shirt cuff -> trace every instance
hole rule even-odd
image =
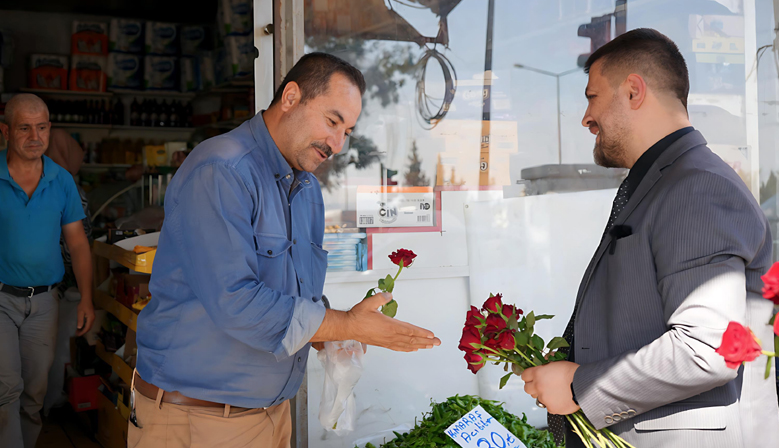
[[[279,361],[293,355],[303,348],[311,339],[318,330],[324,319],[326,310],[321,301],[315,302],[310,299],[299,297],[294,297],[295,303],[292,317],[288,325],[286,333],[278,347],[274,352],[275,357]]]

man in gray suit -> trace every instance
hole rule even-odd
[[[769,350],[773,337],[768,323],[773,303],[761,298],[762,276],[770,267],[772,241],[766,217],[738,174],[707,148],[703,135],[691,127],[687,114],[688,76],[686,64],[674,42],[655,30],[639,29],[621,35],[591,55],[584,68],[590,74],[586,94],[589,104],[582,123],[596,136],[594,159],[601,166],[631,168],[628,176],[619,189],[606,230],[581,283],[571,321],[565,335],[571,343],[569,359],[524,371],[525,390],[550,412],[550,426],[558,437],[565,432],[563,415],[582,409],[595,428],[608,428],[638,448],[742,447],[779,446],[779,412],[774,381],[763,379],[764,362],[754,362],[734,371],[715,351],[730,320],[750,326]],[[580,440],[567,429],[568,447],[580,446]]]

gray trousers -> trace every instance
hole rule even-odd
[[[34,448],[42,426],[40,414],[46,392],[48,380],[48,373],[53,361],[57,328],[58,306],[57,302],[50,292],[35,295],[31,298],[15,296],[0,292],[0,448]]]

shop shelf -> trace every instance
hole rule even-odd
[[[243,118],[236,118],[229,120],[213,123],[205,124],[198,127],[203,128],[232,129],[236,128],[246,121],[252,117],[245,117]]]
[[[127,384],[131,384],[133,369],[118,356],[114,353],[107,352],[104,345],[101,341],[97,341],[95,352],[102,360],[111,366],[114,372]]]
[[[140,97],[163,98],[191,99],[197,96],[195,92],[160,91],[143,91],[135,90],[113,89],[109,92],[116,96]]]
[[[32,93],[37,95],[54,96],[82,97],[87,98],[101,98],[112,97],[113,94],[109,92],[87,92],[66,90],[46,89],[20,88],[18,91],[26,93]]]
[[[95,290],[93,296],[94,301],[98,306],[111,314],[134,331],[136,331],[137,323],[137,314],[122,304],[115,300],[116,299],[104,292],[99,290]]]
[[[112,127],[112,125],[100,124],[78,123],[65,123],[56,122],[52,123],[52,127],[63,128],[77,129],[75,128],[84,129],[99,129],[110,130]]]
[[[161,131],[168,132],[193,132],[196,128],[180,127],[160,127],[138,126],[117,125],[113,125],[111,129],[116,130],[142,131],[149,132],[157,132]]]
[[[117,262],[130,269],[142,273],[151,274],[153,262],[156,250],[154,250],[141,254],[137,254],[133,251],[124,249],[118,246],[104,243],[96,240],[93,244],[93,253],[98,256],[104,257]]]

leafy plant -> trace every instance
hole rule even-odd
[[[523,414],[521,418],[504,410],[500,402],[483,399],[477,396],[467,395],[462,396],[456,395],[441,403],[431,402],[432,411],[423,414],[423,419],[417,423],[412,430],[405,434],[395,433],[396,438],[383,444],[380,448],[458,448],[457,443],[446,435],[445,430],[466,414],[479,405],[520,440],[529,448],[556,448],[552,434],[545,430],[540,430],[527,423],[527,417]],[[377,448],[372,444],[368,443],[364,448]]]

